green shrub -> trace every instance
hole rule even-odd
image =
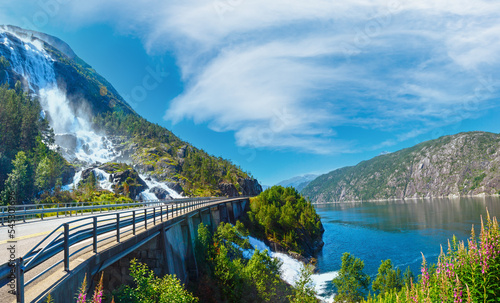
[[[390,291],[374,296],[370,296],[365,302],[373,303],[378,302],[482,302],[497,302],[500,297],[500,238],[499,225],[495,218],[490,219],[489,214],[485,226],[482,220],[480,237],[476,237],[473,229],[467,243],[467,248],[464,242],[457,242],[455,237],[449,243],[447,253],[441,252],[436,265],[429,266],[423,258],[419,281],[407,283],[400,291]]]

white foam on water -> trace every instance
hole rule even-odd
[[[273,252],[271,250],[264,242],[250,236],[248,238],[251,245],[256,249],[261,250],[259,251],[267,250],[270,256],[278,259],[282,262],[281,271],[281,278],[289,284],[294,285],[299,277],[301,269],[304,267],[303,263],[293,258],[286,254]],[[326,286],[339,274],[335,270],[334,272],[320,273],[311,275],[311,279],[313,283],[319,299],[328,303],[333,302],[334,295],[326,294]],[[243,253],[245,257],[250,258],[253,253],[250,249]]]
[[[73,178],[72,182],[62,186],[61,189],[67,191],[75,189],[78,187],[78,183],[81,181],[81,177],[83,170],[79,170],[81,171],[76,172]]]
[[[89,122],[90,118],[89,111],[83,107],[75,109],[71,107],[65,93],[58,88],[54,68],[54,61],[44,48],[40,41],[19,35],[0,27],[0,39],[1,43],[0,54],[10,62],[12,70],[26,79],[32,91],[38,93],[44,113],[48,115],[51,127],[56,135],[68,135],[74,138],[74,150],[64,155],[70,161],[77,160],[92,164],[97,162],[102,163],[112,161],[117,155],[110,141],[106,138],[94,132]]]
[[[2,44],[8,47],[6,51],[0,51],[0,54],[10,61],[12,69],[18,74],[22,76],[27,80],[30,87],[34,92],[37,88],[42,88],[55,85],[56,81],[52,58],[50,56],[44,49],[40,42],[36,41],[29,41],[20,37],[13,33],[9,32],[12,36],[7,35],[6,31],[2,30],[0,33],[0,39],[4,41]]]
[[[110,174],[101,169],[97,168],[93,170],[96,176],[96,178],[99,184],[100,188],[111,191],[113,191],[113,183],[109,181]]]
[[[146,185],[148,186],[148,190],[143,191],[141,194],[143,195],[143,199],[146,200],[157,200],[157,198],[155,194],[148,191],[154,187],[158,187],[163,189],[167,191],[170,197],[175,198],[173,199],[179,198],[183,198],[183,196],[178,193],[174,190],[167,186],[165,183],[157,181],[151,178],[144,175],[140,174],[141,179],[145,181]]]
[[[101,136],[94,132],[89,122],[90,118],[83,118],[87,115],[83,111],[77,115],[73,112],[65,93],[56,87],[41,89],[39,93],[41,104],[45,112],[50,118],[51,127],[53,128],[56,135],[63,135],[70,136],[75,138],[75,144],[72,156],[79,160],[90,164],[97,163],[103,163],[111,161],[117,156],[112,144],[105,136]]]

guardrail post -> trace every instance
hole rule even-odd
[[[69,225],[68,223],[64,223],[64,269],[67,273],[68,272],[70,271],[69,266]]]
[[[5,209],[6,208],[2,207],[2,226],[6,225],[4,223]]]
[[[136,233],[136,212],[134,209],[133,214],[133,219],[132,217],[133,226],[133,230],[132,228],[133,234],[134,236]]]
[[[155,207],[153,207],[153,225],[156,225],[156,214]]]
[[[144,217],[145,229],[147,229],[147,209],[144,209]]]
[[[97,217],[93,217],[93,252],[96,253],[97,253]]]
[[[41,220],[45,219],[44,218],[44,205],[42,205]]]
[[[24,210],[23,219],[24,224],[26,221],[26,208],[24,205],[24,209],[23,207]]]
[[[17,303],[24,303],[24,271],[22,267],[23,265],[23,260],[22,258],[18,258],[17,260],[16,258],[16,295]]]
[[[163,206],[160,206],[160,217],[162,223],[163,221]]]
[[[120,215],[118,212],[116,215],[117,224],[116,222],[117,228],[116,228],[117,230],[117,241],[119,244],[120,240]]]
[[[71,218],[72,214],[71,210],[70,209],[69,214]],[[66,208],[68,208],[68,204],[66,204]]]

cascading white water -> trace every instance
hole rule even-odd
[[[22,38],[15,33],[8,31],[4,28],[0,28],[0,55],[4,56],[11,64],[12,70],[24,78],[28,83],[32,91],[38,94],[44,114],[48,115],[50,123],[56,135],[56,142],[64,148],[73,147],[69,152],[64,154],[67,159],[71,161],[77,160],[88,163],[105,162],[110,161],[117,156],[110,143],[106,138],[95,133],[90,126],[90,118],[86,116],[85,110],[79,109],[77,114],[72,109],[65,93],[58,88],[54,68],[54,61],[44,48],[40,40],[26,38]]]
[[[86,116],[85,111],[81,111],[78,115],[75,115],[64,92],[55,87],[41,89],[39,93],[42,106],[50,118],[51,125],[56,135],[56,143],[67,150],[65,156],[69,161],[77,160],[92,164],[93,163],[102,163],[111,161],[118,156],[111,143],[106,137],[96,134],[92,129],[89,122],[90,118]]]
[[[68,161],[84,163],[88,166],[98,163],[104,163],[112,161],[120,156],[109,139],[96,133],[90,125],[91,117],[88,110],[83,106],[86,102],[79,102],[82,106],[75,108],[67,97],[66,93],[58,87],[54,67],[54,61],[44,48],[42,41],[33,38],[33,33],[25,32],[19,35],[6,27],[0,27],[0,56],[4,56],[10,63],[13,71],[26,80],[32,92],[38,94],[43,111],[41,115],[47,117],[55,134],[56,145],[61,148],[62,154]],[[183,197],[163,183],[152,180],[146,180],[145,176],[140,177],[147,182],[149,189],[159,187],[167,192],[173,198]],[[101,188],[112,191],[112,185],[109,181],[109,174],[99,169],[94,169]],[[77,187],[80,181],[82,169],[74,177],[72,183],[65,185],[63,189],[69,190]],[[144,199],[157,199],[154,193],[148,190],[142,193]]]
[[[303,266],[301,262],[296,260],[285,254],[281,253],[272,252],[270,248],[263,242],[250,236],[248,239],[253,248],[262,251],[267,250],[270,256],[278,259],[282,262],[281,271],[281,278],[289,284],[294,285],[300,273],[300,271]],[[326,287],[338,274],[338,272],[327,272],[329,273],[313,274],[311,277],[316,291],[320,300],[328,303],[333,302],[333,295],[326,294]],[[250,258],[254,251],[247,251],[243,254],[248,258]]]
[[[78,187],[78,183],[81,181],[81,177],[83,170],[80,170],[75,174],[71,183],[63,185],[61,188],[63,190],[69,191],[77,188]]]
[[[113,183],[109,181],[110,179],[110,174],[101,169],[97,168],[93,170],[95,174],[99,184],[99,187],[106,190],[113,191]]]
[[[53,61],[49,54],[45,51],[41,42],[37,40],[31,41],[27,41],[19,37],[0,28],[0,43],[4,46],[0,48],[0,55],[4,56],[11,64],[12,69],[18,74],[24,77],[28,82],[30,87],[34,92],[38,87],[38,89],[54,85],[55,81],[55,73],[53,67]]]
[[[141,193],[143,201],[144,200],[156,200],[157,198],[155,194],[149,191],[153,188],[158,187],[166,191],[170,197],[174,198],[182,198],[182,195],[181,195],[174,190],[170,188],[165,184],[152,179],[140,174],[139,176],[143,179],[148,187],[148,190],[145,191]]]

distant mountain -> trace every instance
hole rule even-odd
[[[285,187],[293,187],[299,192],[308,184],[317,177],[318,177],[318,175],[312,174],[305,174],[307,175],[298,176],[282,181],[276,184]]]
[[[316,202],[331,202],[361,200],[417,198],[426,197],[461,196],[500,193],[500,135],[486,132],[469,132],[443,137],[422,143],[415,146],[392,153],[378,156],[370,160],[362,162],[355,166],[338,169],[319,177],[307,185],[301,193]]]
[[[156,196],[163,196],[165,192],[193,196],[222,196],[257,195],[263,190],[255,179],[228,160],[210,155],[175,136],[172,132],[139,116],[104,77],[76,55],[68,44],[57,38],[43,33],[27,30],[13,26],[0,26],[0,84],[5,84],[19,93],[24,91],[38,100],[42,110],[40,114],[42,120],[46,120],[54,132],[54,144],[48,144],[74,166],[77,171],[71,184],[63,184],[63,188],[77,187],[83,174],[101,182],[101,188],[105,187],[116,192],[121,188],[132,198],[142,198],[137,193],[141,188],[144,199]],[[138,188],[131,190],[126,178],[116,178],[116,184],[103,184],[110,179],[106,174],[117,175],[125,170],[118,162],[126,163],[127,176],[133,176],[129,182]],[[6,177],[11,171],[0,165],[0,192]],[[9,106],[7,98],[2,98],[0,102]],[[4,118],[12,120],[17,118],[13,115]],[[12,121],[2,121],[6,126]],[[14,155],[5,161],[13,159]]]

